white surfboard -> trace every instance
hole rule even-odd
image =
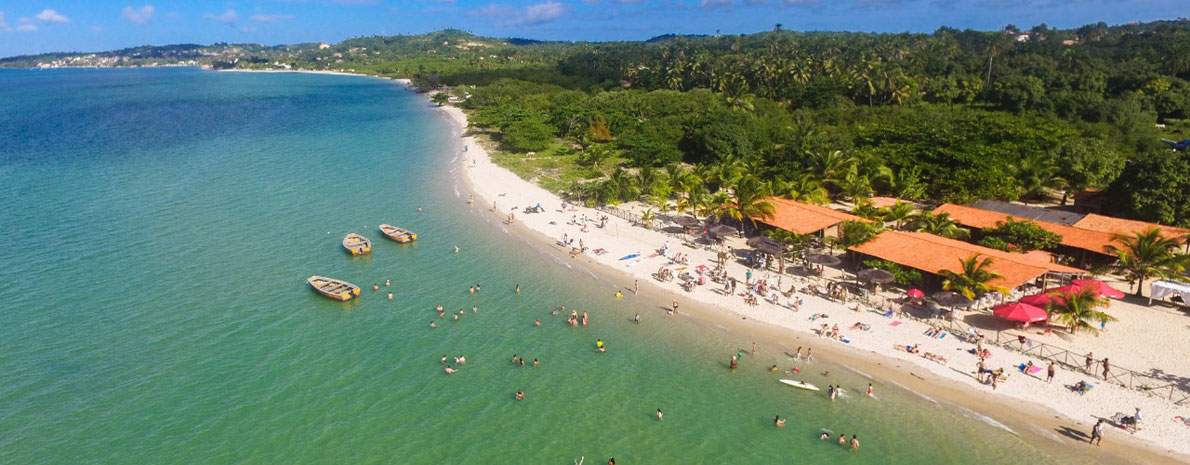
[[[821,390],[816,386],[812,384],[794,380],[786,379],[780,379],[779,381],[784,384],[797,388],[807,390],[816,391]]]

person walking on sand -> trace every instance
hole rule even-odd
[[[1054,377],[1056,372],[1056,368],[1055,363],[1051,361],[1047,368],[1047,374],[1046,383],[1050,383]]]
[[[807,352],[805,360],[809,361],[812,360],[812,348],[807,348]]]
[[[1091,372],[1092,366],[1094,362],[1093,353],[1089,351],[1085,358],[1085,370],[1089,375]]]
[[[867,396],[872,397],[874,394],[873,386],[870,382],[868,385],[868,388],[866,394]]]
[[[801,358],[801,354],[802,348],[803,347],[799,346],[793,358],[796,360],[800,360]]]
[[[639,280],[634,280],[634,295],[639,293]]]
[[[751,345],[751,356],[755,357],[756,351],[756,343],[753,341]]]
[[[1108,380],[1109,379],[1110,371],[1110,367],[1108,358],[1105,357],[1102,362],[1103,368],[1103,376],[1104,380]]]
[[[1091,431],[1091,437],[1089,443],[1094,445],[1099,446],[1101,442],[1103,434],[1103,427],[1104,419],[1100,418],[1097,422],[1093,427]]]

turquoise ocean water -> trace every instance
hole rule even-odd
[[[667,319],[659,308],[611,298],[612,284],[564,266],[467,208],[451,163],[457,148],[442,118],[422,98],[387,80],[324,75],[219,73],[194,69],[13,71],[0,72],[0,322],[0,464],[514,463],[565,464],[585,455],[588,463],[686,463],[1004,464],[1053,462],[1013,435],[882,384],[879,402],[857,396],[830,403],[825,396],[782,387],[764,367],[789,360],[777,353],[750,358],[734,373],[725,368],[726,358],[747,341],[682,318]],[[341,304],[315,295],[303,280],[313,274],[342,278],[366,288],[360,300]],[[351,258],[338,245],[346,232],[363,233],[375,241],[371,256]],[[421,236],[412,246],[386,241],[375,228],[383,222],[410,227]],[[590,311],[591,325],[573,330],[548,312],[559,305]],[[864,447],[856,453],[816,439],[821,429],[859,435]],[[837,371],[829,381],[810,373],[805,379],[821,385],[839,381],[859,392],[868,380]],[[467,365],[451,377],[441,372],[441,355],[467,355]],[[460,321],[441,321],[432,308],[439,303],[452,311],[467,308]],[[370,287],[391,278],[397,299],[389,301]],[[512,354],[542,360],[539,368],[510,366]],[[607,354],[592,350],[597,337],[609,344]],[[771,426],[775,413],[789,419],[785,428]],[[636,311],[646,318],[640,326],[628,321]],[[473,297],[466,290],[478,282],[483,292]],[[525,402],[512,399],[518,388],[527,393]]]

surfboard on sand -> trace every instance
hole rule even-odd
[[[821,390],[816,386],[812,384],[800,381],[787,379],[780,379],[779,381],[783,384],[793,387],[801,389],[815,391]]]

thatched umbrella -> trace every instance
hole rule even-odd
[[[895,275],[888,271],[874,268],[866,269],[856,273],[857,278],[862,281],[877,284],[883,284],[891,282],[895,280]]]
[[[807,262],[828,266],[834,266],[841,263],[841,259],[835,256],[827,254],[808,254],[805,258]]]
[[[779,260],[779,273],[783,274],[784,266],[784,257],[785,245],[777,240],[762,236],[757,236],[747,240],[747,245],[760,252],[777,256]]]
[[[965,308],[970,306],[975,302],[960,294],[949,291],[941,291],[931,295],[931,299],[943,306],[958,308]]]
[[[711,234],[721,238],[725,237],[730,236],[738,235],[738,231],[736,228],[729,226],[720,224],[712,227],[708,229]]]
[[[703,222],[696,218],[689,216],[680,216],[674,219],[675,223],[685,228],[693,228],[698,227]]]

